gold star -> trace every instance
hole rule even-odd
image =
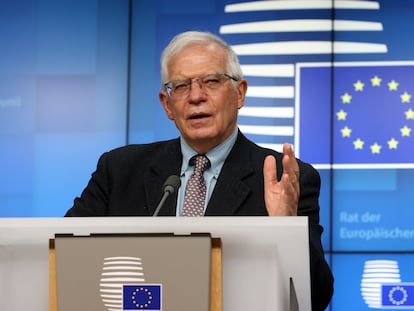
[[[406,119],[409,120],[414,120],[414,111],[410,108],[409,110],[405,112],[406,116]]]
[[[371,150],[372,153],[375,154],[379,154],[382,147],[382,145],[381,147],[378,143],[374,143],[374,144],[370,146]]]
[[[342,137],[350,137],[351,135],[352,129],[351,129],[346,126],[342,129],[341,128]]]
[[[346,120],[347,115],[347,111],[346,113],[345,111],[341,109],[340,111],[336,113],[338,121],[339,120]]]
[[[392,80],[392,81],[388,83],[389,90],[392,91],[396,91],[398,88],[399,83],[398,83],[394,80]]]
[[[411,95],[406,92],[405,92],[401,95],[400,95],[402,103],[409,103],[411,98]]]
[[[389,149],[397,149],[399,142],[393,138],[391,139],[386,143],[388,143]]]
[[[380,86],[382,79],[377,76],[376,76],[372,78],[371,81],[373,87]]]
[[[354,146],[354,147],[357,151],[359,149],[361,150],[363,149],[364,141],[363,141],[359,138],[353,142]]]
[[[363,91],[364,86],[364,82],[363,84],[359,79],[355,84],[354,82],[354,87],[355,91]]]
[[[411,128],[410,128],[405,125],[404,127],[400,129],[401,133],[401,134],[403,137],[406,136],[408,136],[406,137],[410,136],[411,130]]]
[[[345,94],[341,96],[342,102],[344,104],[349,104],[351,102],[352,96],[347,93],[345,93]]]

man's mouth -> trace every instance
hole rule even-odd
[[[197,114],[191,115],[189,119],[192,120],[200,119],[209,117],[210,116],[209,114],[199,113],[201,114]]]

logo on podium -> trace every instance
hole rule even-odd
[[[145,284],[144,272],[141,258],[135,257],[107,257],[104,258],[100,282],[100,295],[103,302],[108,311],[141,310],[161,311],[162,288],[161,284]]]

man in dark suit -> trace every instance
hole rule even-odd
[[[169,119],[173,120],[180,132],[180,138],[150,144],[125,146],[106,153],[99,160],[97,169],[80,197],[75,199],[74,205],[65,216],[152,216],[160,199],[163,184],[170,175],[179,175],[184,186],[167,199],[159,215],[170,216],[182,216],[185,197],[185,186],[194,170],[190,160],[194,155],[205,155],[210,160],[207,169],[204,173],[206,198],[201,207],[204,216],[292,216],[301,215],[309,217],[312,310],[324,310],[329,303],[333,292],[333,277],[324,257],[321,241],[322,228],[319,224],[319,204],[320,176],[313,167],[295,158],[292,148],[288,143],[283,145],[283,154],[260,147],[247,139],[237,128],[238,110],[243,107],[248,82],[243,79],[238,58],[229,45],[214,35],[204,32],[185,32],[175,37],[163,52],[161,63],[161,76],[163,88],[159,97]]]

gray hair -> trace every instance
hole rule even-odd
[[[230,45],[220,38],[212,33],[199,31],[186,31],[175,36],[164,50],[161,57],[161,81],[162,85],[167,82],[169,73],[168,72],[168,66],[172,58],[188,46],[199,44],[208,44],[210,43],[215,44],[223,48],[227,56],[227,73],[238,79],[242,79],[243,76],[238,57]]]

